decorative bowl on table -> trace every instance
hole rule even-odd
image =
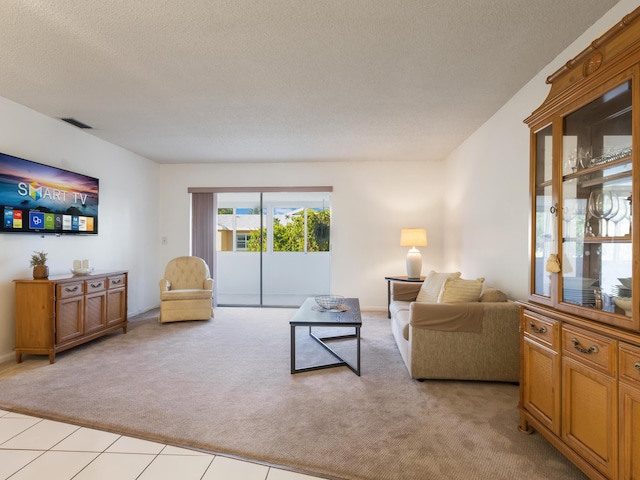
[[[344,296],[336,295],[320,295],[315,297],[315,301],[322,309],[329,310],[341,308],[343,305],[345,298]]]
[[[72,268],[70,272],[74,275],[86,275],[92,273],[94,269],[94,267],[90,267],[86,268]]]

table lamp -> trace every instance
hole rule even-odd
[[[410,279],[419,279],[422,266],[422,258],[420,253],[416,246],[427,246],[427,237],[425,229],[415,228],[406,228],[401,230],[401,246],[410,246],[411,248],[408,253],[406,259],[407,274]]]

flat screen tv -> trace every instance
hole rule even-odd
[[[4,212],[4,221],[0,233],[77,234],[98,234],[99,179],[0,153],[0,207]]]

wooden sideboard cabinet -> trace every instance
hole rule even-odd
[[[63,275],[41,280],[14,280],[16,299],[15,328],[15,351],[17,363],[21,363],[23,354],[48,355],[50,363],[54,363],[56,353],[76,346],[122,328],[125,334],[127,327],[128,271],[104,271],[82,276]]]
[[[519,302],[521,307],[520,431],[527,433],[538,432],[575,464],[591,479],[626,480],[640,479],[640,221],[640,8],[637,8],[547,79],[551,89],[546,99],[525,121],[530,129],[530,269],[528,298]]]

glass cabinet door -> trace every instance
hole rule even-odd
[[[563,121],[561,201],[559,211],[559,229],[562,240],[562,280],[560,302],[567,304],[594,309],[631,317],[632,238],[631,233],[632,179],[632,87],[629,80],[565,117]]]
[[[557,249],[554,243],[555,218],[552,200],[552,180],[553,176],[552,159],[552,124],[535,133],[535,154],[534,167],[535,171],[534,200],[534,208],[535,216],[533,220],[534,243],[533,286],[533,294],[549,298],[551,293],[550,282],[550,275],[546,270],[546,263],[550,255],[556,253]]]

